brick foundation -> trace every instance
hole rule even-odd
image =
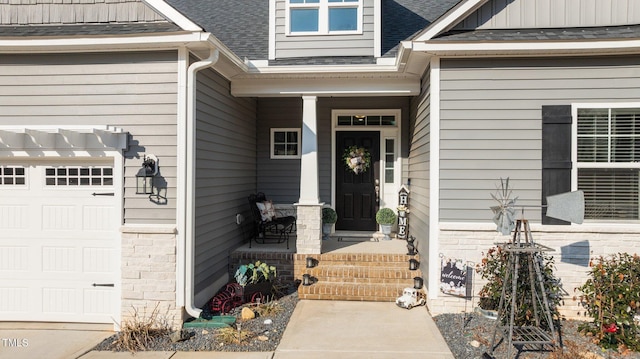
[[[548,253],[554,258],[557,274],[561,279],[563,287],[566,293],[560,312],[568,318],[584,318],[584,309],[573,299],[576,294],[575,290],[587,280],[588,264],[590,259],[598,256],[623,252],[634,253],[640,246],[639,231],[617,226],[576,225],[570,226],[543,226],[539,224],[531,224],[534,242],[553,248],[554,252]],[[439,253],[446,257],[461,259],[471,262],[475,265],[481,261],[484,253],[496,243],[509,241],[512,237],[499,235],[492,226],[482,225],[474,226],[479,229],[464,228],[472,225],[462,225],[449,224],[441,226],[439,242]],[[437,298],[428,299],[428,306],[433,314],[468,311],[478,304],[478,297],[468,300],[437,293]],[[475,297],[485,282],[474,271],[473,290]]]

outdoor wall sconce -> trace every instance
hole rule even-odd
[[[153,193],[154,183],[154,179],[158,172],[158,158],[154,155],[150,154],[144,156],[142,167],[136,174],[136,194],[147,194],[151,195]]]
[[[420,277],[414,277],[414,289],[421,289],[423,286],[423,279]]]
[[[306,268],[313,268],[317,265],[317,261],[313,258],[311,257],[307,257],[306,260]]]
[[[418,260],[414,259],[410,259],[409,262],[409,270],[417,270],[419,268],[420,262]]]
[[[309,286],[313,283],[312,282],[310,274],[303,274],[302,279],[302,285],[305,286]]]
[[[413,236],[409,236],[407,239],[408,256],[409,255],[416,255],[417,253],[416,249],[414,245],[415,237]]]

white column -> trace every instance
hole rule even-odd
[[[321,209],[323,204],[319,202],[318,154],[317,135],[316,96],[302,96],[303,102],[302,150],[301,163],[300,188],[300,196],[299,201],[296,205],[297,213],[297,239],[296,241],[297,253],[304,254],[320,254],[322,245],[322,236]]]
[[[317,134],[316,96],[302,96],[303,102],[302,148],[300,186],[300,193],[299,204],[306,205],[319,203],[318,155]]]

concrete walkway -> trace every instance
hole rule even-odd
[[[301,300],[298,304],[274,356],[277,359],[303,358],[307,359],[320,358],[376,359],[407,358],[452,359],[454,358],[431,317],[425,307],[419,307],[409,310],[399,308],[393,303],[370,302],[322,301]]]
[[[124,353],[88,351],[113,333],[109,331],[58,328],[54,329],[9,329],[5,326],[0,327],[0,358],[22,359],[31,358],[64,359],[205,359],[290,359],[297,358],[381,359],[406,357],[413,358],[450,359],[454,358],[431,317],[425,307],[419,307],[408,310],[396,307],[394,303],[301,300],[299,301],[278,347],[275,352],[234,353],[230,352],[150,352]]]

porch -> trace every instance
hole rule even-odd
[[[230,277],[239,265],[259,260],[277,267],[279,277],[284,280],[296,280],[303,281],[303,275],[308,275],[310,285],[300,285],[298,289],[300,299],[371,301],[391,302],[400,296],[404,287],[413,287],[415,277],[423,277],[420,268],[410,270],[410,259],[418,260],[417,255],[407,255],[407,241],[398,239],[386,240],[378,240],[376,233],[356,232],[336,232],[327,240],[322,241],[322,254],[296,254],[295,236],[292,236],[289,250],[285,243],[246,244],[235,250],[230,256]],[[307,257],[312,258],[313,267],[307,267]]]

